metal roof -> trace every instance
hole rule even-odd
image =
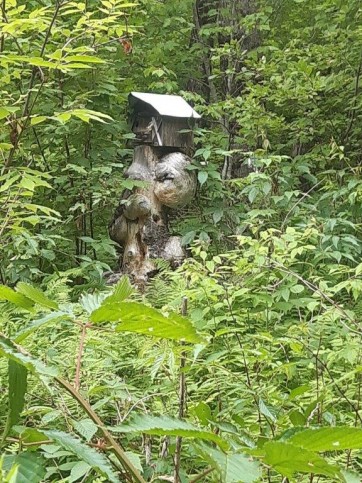
[[[162,116],[166,116],[184,118],[194,118],[198,119],[202,117],[180,96],[156,94],[150,93],[131,92],[130,99],[134,98],[140,100],[145,103],[151,106]]]

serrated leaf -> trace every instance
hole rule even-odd
[[[337,478],[340,476],[339,468],[331,465],[324,459],[317,454],[313,452],[291,444],[277,441],[272,441],[267,443],[263,446],[264,458],[265,463],[271,466],[278,472],[287,477],[292,478],[294,474],[299,472],[302,473],[321,475]]]
[[[287,440],[294,445],[302,447],[311,451],[337,451],[349,449],[362,449],[362,429],[351,427],[327,427],[323,428],[311,428],[298,432]]]
[[[81,304],[91,315],[95,312],[101,307],[122,301],[129,297],[133,291],[133,289],[127,276],[123,276],[115,286],[110,294],[105,293],[97,294],[86,294],[81,297]]]
[[[58,310],[59,308],[58,304],[54,301],[50,300],[40,289],[36,288],[31,285],[24,282],[19,282],[16,287],[17,292],[20,293],[37,304],[47,308]]]
[[[89,315],[90,314],[94,311],[100,307],[106,296],[106,294],[102,293],[96,293],[92,294],[82,294],[79,301],[81,305],[86,311]]]
[[[97,425],[90,419],[88,418],[80,421],[74,421],[73,424],[75,431],[79,433],[88,443],[96,433],[98,429]]]
[[[258,462],[243,454],[226,454],[214,448],[212,448],[204,444],[194,445],[197,453],[213,467],[217,470],[221,477],[221,481],[224,483],[252,483],[260,479],[261,475],[261,470]]]
[[[0,285],[0,300],[5,300],[12,303],[17,306],[23,308],[27,310],[32,311],[34,304],[34,302],[28,298],[16,292],[12,289],[6,286],[2,285]]]
[[[103,305],[91,314],[90,320],[95,323],[108,321],[109,322],[122,322],[115,327],[117,332],[133,332],[150,336],[183,341],[194,343],[198,343],[202,341],[191,322],[191,321],[174,313],[170,313],[168,317],[164,316],[157,310],[140,303],[132,302],[122,302],[118,303],[114,302],[109,304]]]
[[[44,430],[44,434],[61,445],[65,449],[70,451],[83,461],[99,472],[101,474],[107,477],[110,482],[118,483],[119,479],[113,470],[109,462],[103,454],[99,453],[93,448],[89,447],[76,437],[61,431],[51,430]]]
[[[112,432],[121,433],[142,433],[156,435],[181,436],[185,438],[197,438],[212,441],[224,449],[227,449],[229,445],[224,439],[212,432],[201,429],[185,421],[180,420],[165,416],[135,415],[128,421],[123,424],[109,428]]]
[[[104,302],[106,304],[116,302],[122,302],[126,299],[132,294],[133,290],[132,286],[127,276],[123,276],[114,287],[111,295],[106,298]]]
[[[17,470],[15,480],[12,480],[16,483],[38,483],[43,480],[46,473],[46,461],[38,454],[34,452],[24,452],[17,455],[4,455],[3,468],[8,471],[13,467],[17,465]]]

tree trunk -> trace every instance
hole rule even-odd
[[[194,198],[196,189],[196,180],[194,172],[185,170],[191,159],[181,152],[175,152],[173,148],[154,147],[149,145],[140,145],[135,147],[133,162],[124,175],[131,179],[144,182],[144,187],[136,188],[132,191],[126,190],[122,195],[121,200],[109,228],[110,237],[119,244],[121,252],[120,259],[120,273],[126,273],[130,275],[138,286],[142,287],[157,269],[155,261],[161,259],[169,261],[172,266],[176,266],[184,259],[184,251],[181,245],[181,239],[177,236],[171,236],[168,227],[168,217],[170,210],[184,206]],[[113,277],[110,282],[114,281]]]

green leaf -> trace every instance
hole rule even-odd
[[[38,328],[65,317],[69,317],[66,313],[62,312],[53,312],[39,319],[32,321],[31,324],[17,332],[14,338],[15,343],[20,343],[30,335]]]
[[[8,378],[9,382],[8,387],[8,415],[6,425],[3,434],[3,441],[9,433],[13,425],[17,423],[23,410],[25,401],[25,396],[27,388],[27,368],[12,359],[8,359]]]
[[[5,300],[10,302],[14,304],[19,307],[23,308],[29,311],[33,311],[34,302],[27,297],[14,291],[14,290],[6,286],[2,285],[0,285],[0,300]]]
[[[130,451],[126,451],[125,453],[127,457],[129,460],[138,471],[142,474],[143,472],[143,468],[141,463],[141,459],[139,455],[135,453]]]
[[[30,123],[32,126],[35,125],[39,124],[43,122],[47,119],[47,116],[35,116],[31,118]]]
[[[45,459],[38,454],[34,452],[24,452],[17,455],[5,455],[4,457],[3,468],[8,471],[13,467],[17,465],[17,470],[16,477],[13,483],[38,483],[43,480],[46,473],[46,463]]]
[[[18,422],[20,415],[24,408],[25,396],[27,388],[27,375],[28,371],[24,366],[10,359],[8,363],[9,377],[9,405],[10,411],[9,416],[10,422],[10,426],[12,426]]]
[[[0,107],[0,120],[6,118],[8,115],[9,117],[10,112],[4,107]]]
[[[360,475],[348,471],[342,470],[341,472],[345,481],[345,483],[361,483]]]
[[[36,288],[29,284],[23,282],[19,282],[16,287],[17,292],[22,294],[37,304],[47,308],[55,309],[55,310],[59,309],[58,304],[54,301],[50,300],[42,291]]]
[[[304,288],[304,286],[299,284],[297,284],[295,285],[291,287],[290,286],[290,291],[293,293],[298,294],[302,292],[303,292]]]
[[[79,433],[88,443],[96,433],[98,429],[97,425],[90,419],[88,418],[80,421],[74,421],[73,423],[75,431]]]
[[[130,282],[128,277],[127,276],[123,276],[114,287],[111,295],[107,297],[104,301],[102,305],[108,304],[116,302],[121,302],[128,298],[132,293],[133,289]]]
[[[314,452],[306,450],[288,443],[273,441],[267,443],[263,446],[264,458],[265,463],[271,466],[278,472],[287,477],[292,478],[294,474],[298,472],[310,474],[315,474],[338,478],[340,474],[339,468],[331,465],[325,460]]]
[[[311,428],[298,432],[288,439],[289,442],[296,446],[300,446],[311,451],[337,451],[349,449],[362,449],[362,429],[351,427],[327,427],[325,428]]]
[[[198,180],[201,186],[207,181],[208,177],[208,172],[203,171],[199,171],[198,174]]]
[[[183,236],[181,240],[181,245],[184,246],[189,245],[194,239],[196,235],[196,232],[194,231],[190,231]]]
[[[135,415],[130,420],[123,424],[109,428],[112,432],[121,433],[142,433],[156,435],[181,436],[185,438],[197,438],[212,441],[224,449],[228,449],[228,443],[219,436],[211,432],[200,429],[185,421],[180,420],[165,416]]]
[[[248,456],[241,454],[226,454],[216,449],[210,447],[204,444],[198,444],[194,446],[197,453],[213,467],[215,468],[220,475],[222,483],[234,483],[238,482],[245,483],[252,483],[260,479],[261,475],[261,470],[258,462],[254,461]]]
[[[106,61],[97,57],[86,55],[70,55],[72,56],[68,56],[63,59],[64,60],[68,62],[82,62],[95,63],[102,64],[106,63]]]
[[[155,337],[197,343],[201,342],[202,340],[189,320],[174,313],[170,313],[167,318],[157,310],[140,303],[132,302],[122,302],[118,303],[114,302],[102,306],[93,312],[90,317],[91,321],[96,323],[101,322],[122,322],[115,328],[119,332],[133,332]]]
[[[43,362],[36,359],[27,354],[24,350],[17,346],[9,339],[1,334],[0,335],[0,356],[2,356],[19,363],[29,370],[31,372],[38,375],[51,376],[56,376],[58,372],[57,368],[52,366],[46,366]]]
[[[70,451],[83,461],[103,475],[107,477],[110,482],[118,483],[120,481],[114,472],[111,465],[103,454],[99,453],[93,448],[89,447],[83,443],[77,438],[71,435],[61,431],[51,430],[44,430],[44,434],[61,445],[65,449]]]
[[[79,480],[85,476],[91,469],[91,466],[87,463],[83,461],[80,461],[74,465],[71,470],[70,475],[68,479],[68,483],[72,483]]]
[[[209,405],[201,401],[196,406],[193,410],[193,412],[199,420],[202,425],[207,425],[212,419],[212,415],[211,410]]]
[[[276,418],[274,414],[272,413],[270,409],[264,402],[260,397],[259,402],[259,409],[261,413],[262,414],[269,419],[274,422],[276,422]]]

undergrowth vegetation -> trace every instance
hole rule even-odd
[[[168,0],[43,1],[1,0],[0,15],[0,479],[2,483],[143,481],[184,483],[283,482],[359,482],[362,474],[362,393],[361,91],[362,55],[361,6],[359,0],[298,0],[248,1]],[[117,248],[107,235],[107,226],[123,189],[133,189],[135,182],[122,176],[132,156],[127,123],[127,95],[131,90],[182,94],[203,117],[195,131],[195,151],[191,168],[198,173],[197,201],[170,220],[173,232],[182,235],[189,257],[173,272],[164,260],[157,261],[158,273],[141,293],[125,277],[109,288],[103,276],[117,265]]]

